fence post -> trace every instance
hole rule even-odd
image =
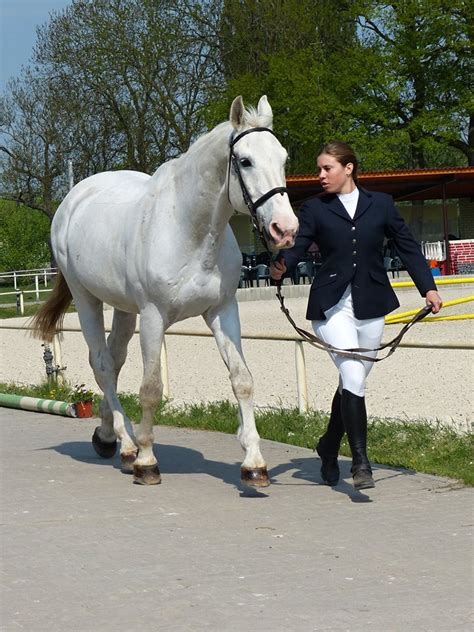
[[[163,397],[168,399],[170,394],[169,383],[168,358],[165,338],[164,336],[161,348],[160,361],[161,377],[163,385]]]
[[[16,290],[18,289],[17,284],[17,278],[15,270],[13,273],[14,287],[15,291]]]
[[[45,268],[44,271],[44,287],[47,288],[47,273]]]
[[[68,173],[69,187],[70,191],[72,189],[74,185],[74,181],[73,164],[72,160],[68,160]]]
[[[307,412],[308,408],[307,382],[306,377],[306,371],[304,351],[302,341],[295,341],[295,355],[296,369],[297,383],[298,405],[299,412],[303,413]]]
[[[38,303],[40,299],[39,290],[39,277],[37,273],[35,276],[35,286],[36,296],[36,300]]]
[[[16,301],[17,313],[19,313],[24,316],[24,301],[23,290],[22,292],[21,290],[17,292],[16,297]]]
[[[63,372],[66,367],[62,367],[62,363],[61,348],[59,336],[56,333],[53,338],[53,354],[56,373],[56,381],[58,385],[64,385],[64,380]]]

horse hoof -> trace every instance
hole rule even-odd
[[[158,464],[147,466],[134,465],[133,469],[134,477],[134,483],[144,485],[156,485],[161,483],[161,477],[159,469]]]
[[[106,442],[101,439],[99,435],[99,431],[100,427],[98,426],[95,430],[92,439],[92,443],[93,447],[96,452],[100,457],[108,459],[112,458],[115,454],[117,449],[117,441],[115,440],[112,442]]]
[[[138,451],[132,451],[134,452],[122,453],[120,454],[121,460],[121,472],[128,474],[132,474],[134,471],[134,463],[137,457]]]
[[[241,482],[246,485],[254,487],[268,487],[270,484],[266,465],[265,467],[251,468],[241,467]]]

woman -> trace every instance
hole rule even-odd
[[[442,308],[442,301],[424,256],[389,195],[367,191],[357,186],[357,159],[352,148],[344,142],[334,141],[324,146],[317,159],[318,171],[324,194],[305,203],[300,210],[298,235],[293,249],[281,251],[278,260],[271,265],[270,274],[277,281],[286,273],[291,275],[297,263],[303,259],[311,243],[316,241],[321,253],[322,265],[311,287],[307,311],[307,315],[317,336],[329,344],[340,349],[362,347],[374,349],[380,346],[384,325],[384,316],[398,307],[399,303],[389,281],[383,262],[383,244],[385,238],[392,239],[399,255],[420,293],[436,314]],[[331,356],[339,371],[339,385],[333,399],[329,423],[325,434],[320,438],[316,448],[322,462],[321,473],[324,482],[335,486],[339,479],[338,453],[343,434],[347,433],[352,455],[352,474],[355,489],[362,489],[374,487],[371,467],[367,455],[367,416],[364,397],[366,378],[373,365],[371,361],[348,358],[332,352]],[[364,354],[375,357],[376,352]]]

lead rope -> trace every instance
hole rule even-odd
[[[289,311],[284,302],[284,297],[281,292],[282,280],[276,282],[276,296],[279,301],[281,310],[296,332],[305,340],[314,347],[345,357],[373,362],[379,362],[391,356],[399,345],[404,336],[413,325],[420,321],[432,312],[431,306],[427,305],[420,309],[392,340],[374,349],[366,348],[355,348],[341,349],[333,346],[327,343],[312,333],[298,326],[291,316]],[[379,358],[375,358],[364,354],[371,352],[378,352],[388,348],[389,350],[386,355]],[[263,236],[259,231],[257,231],[264,247],[268,254],[273,258],[273,255],[269,249]]]
[[[414,324],[420,321],[432,311],[430,306],[426,305],[421,309],[415,315],[401,330],[392,340],[374,349],[364,348],[357,348],[341,349],[328,344],[318,337],[311,333],[299,327],[294,321],[284,303],[284,298],[281,292],[281,281],[278,281],[276,286],[277,290],[276,296],[279,300],[281,309],[292,326],[299,335],[314,347],[322,349],[341,356],[373,362],[379,362],[391,356],[400,343],[403,337]],[[390,348],[387,354],[380,358],[374,358],[363,354],[369,352],[377,352],[387,348]]]

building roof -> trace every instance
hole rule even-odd
[[[474,197],[474,167],[451,167],[439,169],[422,169],[359,173],[358,179],[361,186],[370,190],[388,193],[397,201],[412,200],[429,200]],[[313,174],[305,175],[289,175],[286,179],[291,202],[297,204],[322,192],[318,176]]]

